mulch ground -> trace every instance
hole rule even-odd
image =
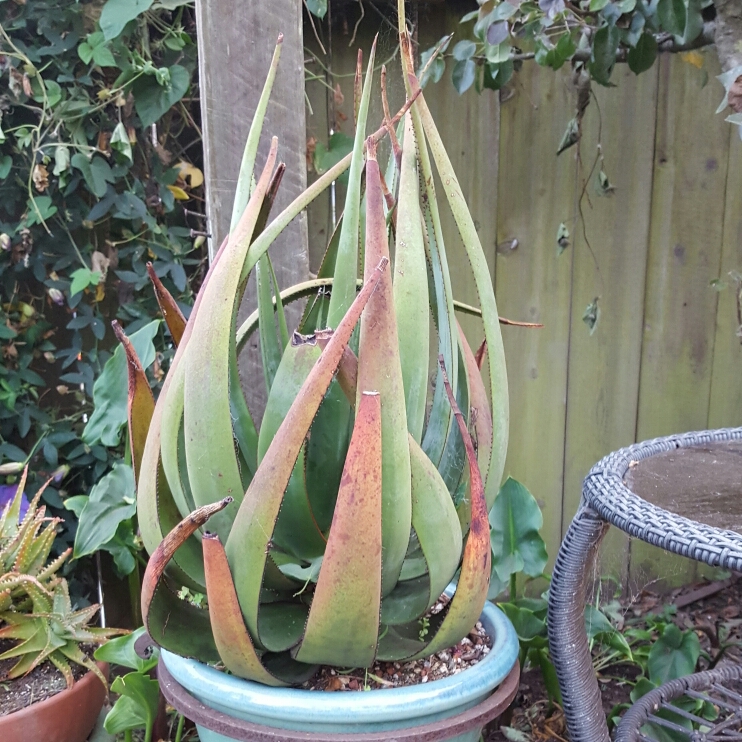
[[[678,608],[674,620],[681,629],[693,628],[698,634],[702,647],[712,658],[716,657],[724,644],[742,640],[742,577],[734,577],[723,582],[702,584],[677,590],[668,596],[661,596],[645,590],[633,601],[624,603],[626,618],[637,618],[661,610],[664,605],[671,604]],[[535,742],[564,742],[569,740],[561,709],[549,703],[540,671],[528,669],[522,676],[519,690],[513,705],[505,716],[485,730],[484,742],[510,742],[498,725],[508,726],[522,733],[524,740]],[[618,704],[630,702],[631,682],[637,677],[637,668],[633,665],[614,665],[599,678],[606,714]],[[724,650],[726,658],[742,662],[742,650],[733,646]]]

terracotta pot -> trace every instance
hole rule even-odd
[[[11,742],[85,742],[93,728],[103,705],[107,691],[95,673],[89,672],[69,688],[45,700],[4,716],[0,716],[0,740]],[[104,663],[97,663],[104,675],[108,675],[108,665]]]

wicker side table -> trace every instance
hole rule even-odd
[[[626,477],[644,465],[672,466],[680,449],[694,449],[680,454],[716,463],[715,452],[720,451],[727,457],[725,472],[733,467],[739,488],[733,488],[737,496],[742,488],[742,428],[670,436],[629,446],[607,456],[591,470],[584,482],[581,505],[566,534],[557,557],[550,589],[548,619],[550,648],[558,678],[571,742],[608,742],[610,738],[597,679],[593,669],[583,615],[599,545],[611,524],[634,537],[671,552],[717,567],[742,572],[742,534],[719,525],[737,527],[742,520],[742,497],[725,498],[726,513],[720,510],[707,519],[703,512],[703,498],[694,495],[694,473],[687,471],[679,481],[660,477],[654,479],[678,493],[678,511],[690,509],[695,517],[704,517],[711,525],[658,507],[634,492],[627,484]],[[710,724],[700,732],[689,732],[680,727],[675,730],[692,742],[721,739],[742,741],[742,695],[738,682],[742,674],[742,668],[732,666],[694,675],[665,685],[644,697],[626,713],[616,733],[616,741],[635,742],[652,739],[642,734],[642,727],[650,721],[667,726],[653,715],[664,705],[684,695],[705,694],[721,711],[716,730]],[[701,470],[699,478],[708,483],[707,472]],[[707,488],[713,496],[713,485]]]

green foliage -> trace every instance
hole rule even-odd
[[[511,582],[511,578],[520,572],[534,578],[542,575],[548,559],[545,544],[539,532],[543,524],[542,513],[535,499],[525,486],[509,477],[500,489],[489,515],[491,529],[492,563],[489,597],[495,599]],[[512,593],[511,600],[516,596]]]
[[[198,198],[203,178],[195,157],[199,157],[198,106],[182,100],[188,91],[197,100],[193,10],[180,1],[111,0],[101,5],[64,0],[0,4],[2,74],[7,83],[0,98],[0,337],[4,362],[0,368],[0,463],[23,462],[33,455],[32,469],[39,473],[57,471],[66,475],[45,490],[41,500],[66,522],[52,550],[58,554],[75,540],[75,507],[63,508],[63,501],[86,494],[123,455],[120,432],[123,421],[122,353],[116,353],[114,367],[103,375],[115,341],[109,323],[116,317],[130,335],[145,327],[150,382],[156,386],[173,354],[172,345],[159,323],[149,324],[158,310],[145,273],[148,261],[184,307],[193,302],[192,282],[199,283],[205,255],[202,237],[192,238],[191,229],[204,230],[203,219],[184,216],[182,198]],[[117,540],[133,544],[133,529],[122,525]],[[32,480],[29,491],[37,490],[40,482]]]
[[[135,643],[146,633],[143,627],[128,635],[113,639],[95,651],[95,659],[132,670],[133,671],[123,675],[118,675],[111,686],[111,691],[119,695],[115,703],[107,714],[104,723],[104,727],[111,735],[132,730],[144,729],[145,739],[150,739],[159,703],[159,682],[150,675],[158,663],[159,653],[156,649],[148,659],[143,659],[136,654]]]
[[[576,71],[587,70],[592,80],[602,85],[611,85],[610,79],[617,60],[628,61],[630,68],[636,75],[650,69],[656,60],[659,41],[685,47],[702,42],[703,12],[713,0],[581,0],[571,3],[560,0],[530,0],[517,4],[502,0],[477,0],[480,8],[464,15],[461,20],[469,39],[456,34],[457,42],[450,53],[439,56],[428,73],[427,80],[438,81],[443,76],[447,56],[453,64],[452,79],[455,88],[461,94],[473,86],[478,90],[500,88],[524,59],[533,59],[540,65],[557,70],[570,61]],[[433,53],[432,47],[421,54],[423,66]],[[503,76],[503,63],[508,65]]]

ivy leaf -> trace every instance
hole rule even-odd
[[[589,70],[593,79],[600,84],[606,86],[610,85],[610,77],[616,62],[616,54],[620,39],[620,30],[614,25],[604,25],[595,34],[591,61],[589,65]]]
[[[306,6],[310,13],[321,19],[325,17],[327,10],[328,5],[327,0],[306,0]]]
[[[91,159],[79,152],[71,157],[71,165],[79,170],[82,174],[88,188],[96,197],[101,198],[106,194],[107,188],[107,183],[113,183],[115,180],[110,167],[106,161],[101,157],[96,155]]]
[[[115,67],[116,63],[112,53],[106,46],[99,46],[94,49],[92,55],[93,60],[99,67]]]
[[[82,439],[89,446],[97,443],[109,447],[116,447],[119,443],[120,431],[127,421],[127,412],[128,390],[126,360],[122,345],[118,345],[93,387],[93,400],[95,409],[83,431]],[[154,362],[155,352],[153,340],[160,326],[160,320],[155,320],[131,335],[130,340],[145,369]]]
[[[100,282],[101,272],[91,270],[86,267],[82,267],[74,271],[71,275],[72,281],[70,287],[70,297],[83,291],[89,286],[96,286]]]
[[[120,35],[128,23],[133,20],[146,11],[151,7],[153,0],[107,0],[102,9],[99,22],[100,27],[104,35],[106,41],[112,40]]]
[[[4,180],[9,175],[12,165],[12,157],[9,155],[3,155],[0,159],[0,180]]]
[[[473,60],[468,59],[466,60],[458,61],[454,66],[452,74],[452,78],[453,84],[459,95],[463,94],[467,90],[473,85],[475,78],[476,66]]]
[[[28,198],[27,205],[28,215],[26,221],[26,226],[31,226],[40,222],[42,218],[45,221],[58,212],[57,206],[53,205],[51,197],[46,196],[40,196],[33,200]]]
[[[133,162],[133,157],[131,143],[125,126],[123,122],[119,122],[113,131],[110,142],[111,149],[120,153],[130,161],[128,162]]]
[[[147,127],[159,120],[168,110],[183,97],[188,90],[190,83],[190,72],[180,65],[173,65],[169,70],[169,80],[166,85],[162,86],[151,76],[143,76],[133,83],[136,110],[143,127]]]
[[[588,326],[591,336],[593,335],[598,325],[600,317],[600,308],[598,305],[599,297],[596,297],[586,308],[582,317],[583,322]]]
[[[53,173],[55,176],[59,176],[67,170],[70,166],[70,157],[69,148],[63,145],[58,145],[54,151],[54,156],[55,164],[53,169]]]

